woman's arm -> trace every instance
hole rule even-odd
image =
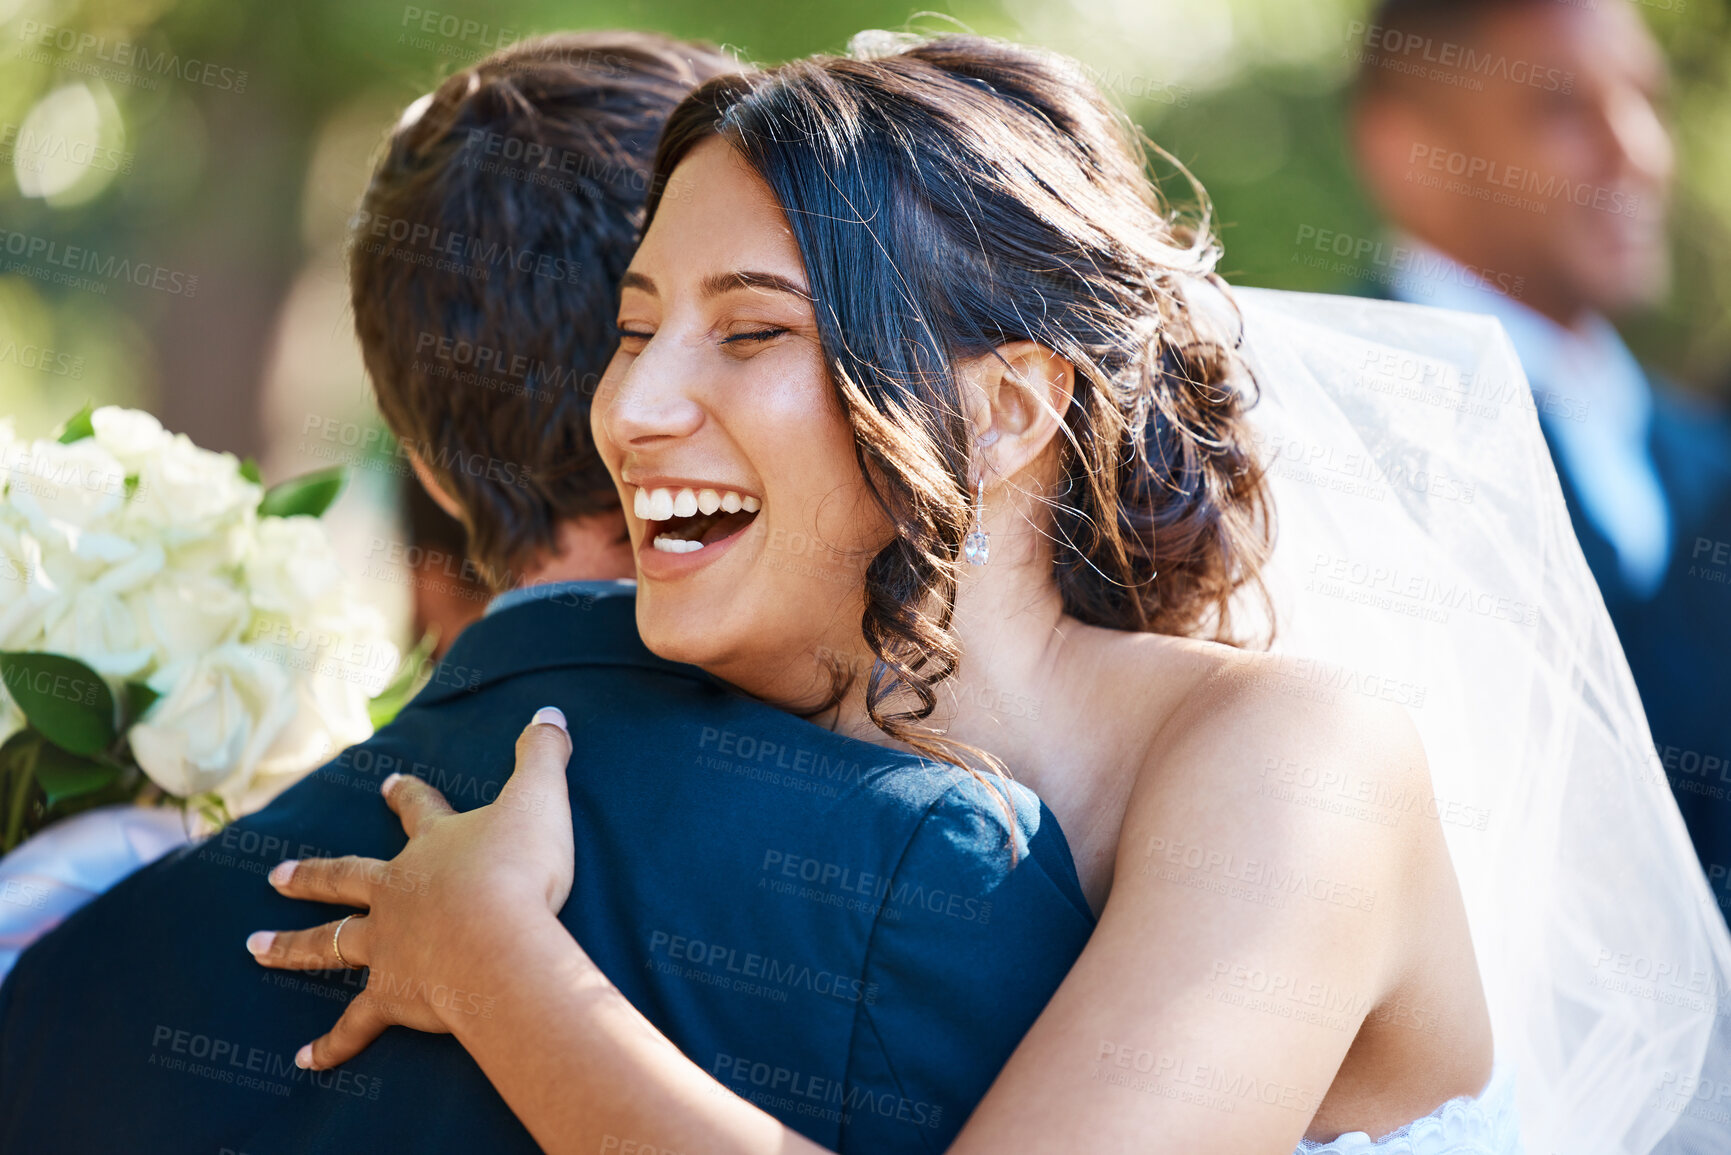
[[[1269,788],[1269,769],[1291,761],[1379,781],[1425,777],[1410,723],[1367,708],[1344,710],[1266,694],[1242,694],[1187,731],[1165,735],[1157,772],[1144,773],[1126,814],[1111,900],[1083,955],[950,1150],[1145,1150],[1150,1134],[1171,1147],[1288,1154],[1306,1129],[1365,1017],[1399,979],[1401,917],[1411,885],[1409,832],[1301,806]],[[452,867],[451,855],[486,862],[490,838],[510,838],[510,823],[491,833],[480,827],[509,796],[541,798],[569,835],[564,779],[569,740],[556,735],[519,745],[519,767],[499,803],[455,816],[426,784],[407,779],[387,796],[412,832],[409,847],[390,866],[435,876],[431,903],[394,889],[326,881],[332,865],[305,862],[281,888],[290,895],[371,907],[342,937],[344,955],[381,973],[429,974],[480,997],[435,1008],[441,1026],[455,1033],[538,1141],[549,1151],[777,1152],[822,1150],[731,1093],[686,1058],[618,993],[553,917],[548,886]],[[311,1054],[319,1068],[344,1061],[403,1014],[363,994]],[[329,926],[282,934],[260,957],[267,965],[328,966]],[[475,834],[463,843],[429,838],[474,815]],[[437,952],[414,955],[413,941],[441,944]]]
[[[1401,981],[1406,963],[1401,932],[1412,906],[1412,819],[1405,829],[1344,817],[1277,788],[1287,767],[1382,788],[1425,780],[1421,749],[1405,715],[1377,707],[1328,705],[1227,684],[1187,724],[1179,717],[1158,738],[1161,749],[1135,786],[1121,831],[1109,900],[1088,946],[964,1128],[951,1151],[1145,1151],[1154,1135],[1161,1150],[1290,1155],[1306,1132],[1367,1017]],[[1380,1135],[1435,1108],[1430,1101],[1382,1129],[1356,1111],[1352,1122]]]
[[[694,1155],[698,1152],[775,1152],[810,1155],[824,1151],[728,1090],[690,1061],[623,997],[555,918],[570,892],[574,859],[565,768],[572,749],[559,710],[539,711],[517,744],[517,768],[493,803],[455,813],[437,789],[414,777],[392,775],[383,785],[386,804],[401,818],[410,842],[390,863],[356,857],[282,862],[269,879],[286,896],[361,908],[365,914],[303,930],[254,933],[246,945],[262,965],[286,970],[368,966],[368,981],[329,1033],[300,1049],[296,1064],[322,1070],[352,1059],[392,1024],[456,1035],[543,1149],[552,1152],[617,1152],[621,1155]]]
[[[825,1150],[728,1090],[679,1051],[620,994],[556,920],[542,912],[529,912],[498,946],[491,963],[478,970],[475,989],[499,991],[490,1017],[449,1015],[446,1022],[543,1149],[553,1154],[615,1152],[621,1155],[747,1155],[770,1152],[817,1155]]]

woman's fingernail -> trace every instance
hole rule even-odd
[[[556,707],[549,706],[539,709],[532,719],[531,724],[550,724],[568,734],[566,719],[561,710]]]
[[[403,775],[394,772],[386,777],[381,784],[381,792],[384,797],[388,798],[393,790],[401,779]]]
[[[269,880],[273,885],[281,886],[286,884],[292,879],[298,860],[284,860],[273,867],[268,876]]]
[[[310,1069],[312,1065],[312,1049],[311,1044],[305,1044],[295,1054],[295,1065],[302,1069]]]
[[[263,956],[270,948],[275,939],[275,932],[267,931],[259,931],[251,933],[246,940],[246,950],[255,957]]]

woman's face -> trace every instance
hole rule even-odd
[[[646,645],[664,657],[696,664],[760,696],[786,702],[807,700],[829,688],[820,658],[858,659],[864,568],[890,536],[890,525],[871,499],[855,458],[853,439],[827,376],[800,251],[772,191],[725,142],[715,138],[695,147],[670,177],[660,208],[622,282],[619,348],[602,381],[591,413],[596,444],[619,488],[638,565],[637,623]]]

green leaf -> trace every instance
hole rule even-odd
[[[161,695],[143,682],[126,682],[123,688],[125,696],[125,729],[130,729]]]
[[[57,439],[62,444],[69,444],[93,436],[94,432],[91,419],[94,409],[93,405],[87,403],[65,423]]]
[[[31,652],[4,652],[0,654],[0,682],[34,728],[54,744],[76,755],[95,755],[110,745],[116,737],[113,696],[104,680],[85,664],[65,655]]]
[[[13,733],[4,743],[0,743],[0,773],[3,773],[19,759],[29,755],[28,747],[41,741],[39,734],[26,727]]]
[[[249,455],[240,463],[239,472],[244,479],[253,483],[262,485],[260,468],[256,460]]]
[[[283,517],[299,515],[320,516],[335,502],[343,487],[346,477],[344,468],[337,466],[303,475],[283,482],[268,489],[258,508],[259,515]]]
[[[437,643],[438,633],[437,629],[428,629],[410,653],[404,657],[392,681],[368,703],[369,716],[375,731],[393,720],[400,711],[420,690],[430,680],[432,665],[429,659]]]
[[[236,817],[228,811],[227,806],[217,794],[211,792],[192,796],[184,800],[183,811],[190,810],[196,813],[210,824],[219,828],[232,824]]]
[[[34,765],[45,743],[40,734],[28,727],[13,734],[0,748],[0,784],[4,789],[0,796],[0,803],[4,808],[4,831],[0,838],[0,855],[11,852],[33,830],[42,810],[36,803],[35,795],[37,787],[34,775]]]
[[[52,744],[44,744],[35,765],[35,777],[47,796],[47,805],[52,806],[62,800],[99,790],[116,780],[122,772],[122,767],[103,763],[68,752]]]

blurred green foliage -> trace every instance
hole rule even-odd
[[[1210,189],[1226,243],[1225,274],[1244,283],[1317,290],[1348,289],[1338,275],[1297,263],[1294,239],[1301,224],[1374,236],[1379,228],[1346,155],[1342,120],[1349,21],[1364,18],[1366,0],[955,0],[941,9],[915,9],[903,0],[764,0],[725,6],[702,0],[433,0],[430,6],[368,0],[0,0],[0,414],[15,414],[21,433],[40,433],[86,400],[142,403],[204,443],[247,453],[263,445],[258,394],[271,338],[298,275],[341,244],[341,226],[364,179],[364,158],[403,106],[455,69],[506,41],[557,28],[634,25],[725,44],[756,63],[841,47],[859,29],[955,26],[1044,43],[1070,53]],[[1643,9],[1673,63],[1682,173],[1675,213],[1676,286],[1665,308],[1627,325],[1637,351],[1691,386],[1722,393],[1731,357],[1731,32],[1724,0],[1649,0]],[[148,272],[54,284],[40,256],[18,272],[15,233],[38,245],[78,246]],[[15,147],[31,125],[61,153]]]

